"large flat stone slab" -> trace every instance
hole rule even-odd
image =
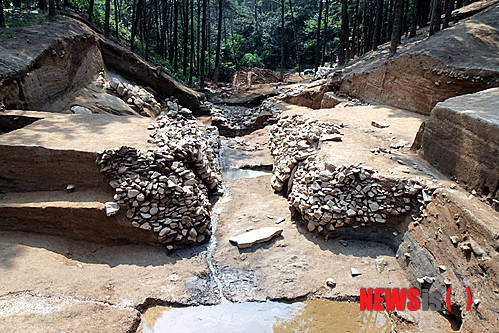
[[[479,194],[497,199],[499,198],[499,88],[492,88],[481,92],[452,98],[437,104],[433,110],[429,119],[425,121],[420,144],[420,155],[434,165],[448,176],[457,178],[470,191],[474,190]]]
[[[232,243],[237,245],[241,249],[250,247],[258,243],[266,242],[279,235],[283,232],[283,229],[278,227],[266,227],[247,232],[231,238],[228,240]]]

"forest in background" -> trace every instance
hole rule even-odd
[[[59,0],[17,0],[13,2],[0,0],[1,13],[10,8],[6,15],[15,15],[15,8],[40,8],[53,17],[58,9],[69,9],[75,11],[101,27],[106,36],[116,38],[147,59],[156,63],[185,82],[192,82],[198,78],[203,85],[206,75],[216,81],[222,68],[260,67],[280,71],[297,71],[336,63],[341,64],[377,48],[381,44],[391,41],[390,54],[394,54],[402,36],[415,36],[418,28],[430,25],[430,35],[439,30],[448,27],[451,22],[451,11],[475,1],[467,0],[263,0]],[[0,27],[5,25],[4,15],[0,15]]]

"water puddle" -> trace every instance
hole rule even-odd
[[[268,175],[272,173],[270,170],[257,170],[247,169],[231,168],[227,168],[223,170],[222,171],[222,180],[225,181],[230,181],[240,179],[248,178],[252,178],[264,175]]]
[[[289,303],[275,302],[259,302],[233,303],[224,300],[219,305],[184,307],[171,307],[159,306],[148,309],[143,316],[142,322],[137,332],[144,333],[174,332],[178,333],[187,332],[217,333],[230,332],[246,333],[253,332],[261,333],[270,332],[282,333],[286,332],[374,332],[390,332],[392,327],[388,315],[384,312],[360,312],[358,303],[339,302],[320,300],[309,300],[309,301]]]

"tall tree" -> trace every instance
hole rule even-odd
[[[415,37],[417,32],[418,22],[420,21],[421,9],[421,0],[414,0],[413,6],[413,10],[411,26],[409,38]]]
[[[194,41],[194,0],[191,0],[191,8],[190,21],[191,29],[190,27],[191,32],[190,45],[190,56],[189,75],[189,83],[192,84],[193,80],[194,57],[195,54]]]
[[[55,0],[49,0],[49,16],[51,17],[55,17],[56,13],[56,11]]]
[[[390,56],[393,56],[396,52],[400,39],[401,35],[402,21],[402,14],[403,10],[404,0],[396,0],[395,13],[394,18],[393,29],[391,39],[390,52]]]
[[[145,0],[138,0],[136,1],[134,0],[133,6],[132,21],[131,35],[130,42],[130,48],[133,52],[134,48],[135,38],[136,37],[139,21],[141,11],[143,2]]]
[[[199,77],[200,75],[201,54],[201,39],[202,35],[201,26],[201,17],[202,9],[201,5],[203,1],[201,0],[196,0],[198,1],[197,20],[197,67],[196,72]]]
[[[285,35],[285,15],[284,11],[285,7],[285,3],[284,0],[281,0],[281,63],[280,80],[284,82],[284,61]]]
[[[206,34],[207,12],[207,6],[208,0],[202,0],[202,13],[203,11],[202,20],[202,38],[201,36],[202,42],[201,50],[200,65],[200,87],[204,89],[205,77],[205,69],[207,38]]]
[[[383,1],[385,0],[377,0],[376,13],[374,31],[373,40],[373,44],[372,49],[375,50],[377,49],[380,43],[380,38],[382,25],[383,13]]]
[[[5,26],[5,21],[3,9],[3,2],[4,1],[0,0],[0,27],[5,27],[6,25]]]
[[[445,29],[449,27],[449,24],[452,19],[452,12],[454,4],[454,1],[452,0],[446,0],[444,5],[445,15],[443,22],[443,29]]]
[[[179,1],[181,0],[173,0],[174,9],[173,16],[173,39],[170,46],[170,63],[174,62],[173,63],[173,68],[176,73],[178,69],[178,17]]]
[[[293,10],[293,6],[292,5],[291,0],[288,0],[289,2],[290,11],[292,20],[292,23],[295,40],[295,44],[297,60],[298,71],[300,76],[301,76],[301,66],[300,59],[299,44],[297,31],[295,21]]]
[[[322,18],[323,4],[323,0],[319,0],[319,11],[317,23],[317,34],[316,41],[315,60],[315,72],[317,73],[318,68],[319,66],[320,56],[319,52],[321,43],[320,45],[321,24]]]
[[[325,10],[324,21],[323,38],[322,49],[320,65],[323,66],[324,64],[324,57],[326,52],[327,36],[328,25],[329,15],[329,0],[325,0]],[[332,58],[330,61],[332,62]]]
[[[109,34],[110,16],[110,0],[106,0],[105,3],[105,15],[104,30],[104,34],[106,38],[109,38]]]
[[[431,36],[436,32],[440,31],[440,27],[441,5],[440,0],[433,0],[432,13],[429,34]]]
[[[214,74],[213,79],[215,83],[218,83],[219,68],[220,64],[221,42],[222,32],[223,10],[223,0],[219,0],[218,3],[219,4],[218,9],[218,20],[217,37],[216,52],[215,63]]]
[[[38,2],[38,6],[40,10],[46,10],[47,8],[47,0],[41,0]]]
[[[356,0],[355,6],[354,19],[354,23],[352,35],[352,42],[350,56],[351,59],[354,59],[355,54],[356,50],[357,34],[358,27],[359,21],[358,13],[359,5],[359,0]]]
[[[187,64],[189,49],[188,51],[189,39],[189,0],[185,0],[184,20],[183,24],[184,28],[183,35],[183,73],[184,77],[187,77]]]
[[[119,6],[118,1],[120,0],[114,0],[114,4],[115,18],[115,26],[116,36],[119,41]]]
[[[341,25],[340,40],[338,56],[339,60],[338,62],[340,66],[346,62],[346,53],[348,46],[348,41],[347,43],[349,26],[348,17],[348,0],[342,0],[341,17]]]
[[[426,27],[428,24],[429,17],[431,13],[431,0],[420,0],[421,2],[420,11],[421,9],[420,21],[418,25],[421,27]]]

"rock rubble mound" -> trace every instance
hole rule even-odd
[[[311,118],[306,118],[301,115],[295,115],[291,116],[280,116],[278,122],[270,128],[270,149],[274,159],[273,175],[271,181],[272,187],[279,192],[285,188],[299,162],[311,157],[315,157],[317,153],[317,146],[320,139],[328,139],[328,135],[339,134],[339,126],[331,122],[324,122]]]
[[[423,201],[423,188],[416,179],[393,179],[380,176],[378,172],[372,168],[361,164],[336,166],[328,162],[320,162],[316,159],[319,143],[323,141],[341,141],[340,125],[329,122],[325,122],[299,115],[293,116],[281,116],[276,124],[271,128],[270,149],[274,159],[273,175],[271,179],[271,186],[278,192],[285,190],[291,210],[298,213],[306,224],[309,231],[332,231],[339,227],[348,226],[356,228],[361,226],[385,224],[400,221],[395,216],[407,214],[418,208]]]
[[[123,146],[101,152],[96,161],[108,178],[110,186],[115,189],[115,200],[126,212],[126,217],[130,219],[132,226],[156,233],[160,243],[171,245],[201,243],[210,238],[210,207],[209,194],[221,193],[221,176],[217,153],[219,146],[217,129],[210,126],[206,135],[199,129],[194,120],[189,120],[182,117],[171,118],[163,113],[151,127],[151,141],[157,145],[143,152],[133,147]]]

